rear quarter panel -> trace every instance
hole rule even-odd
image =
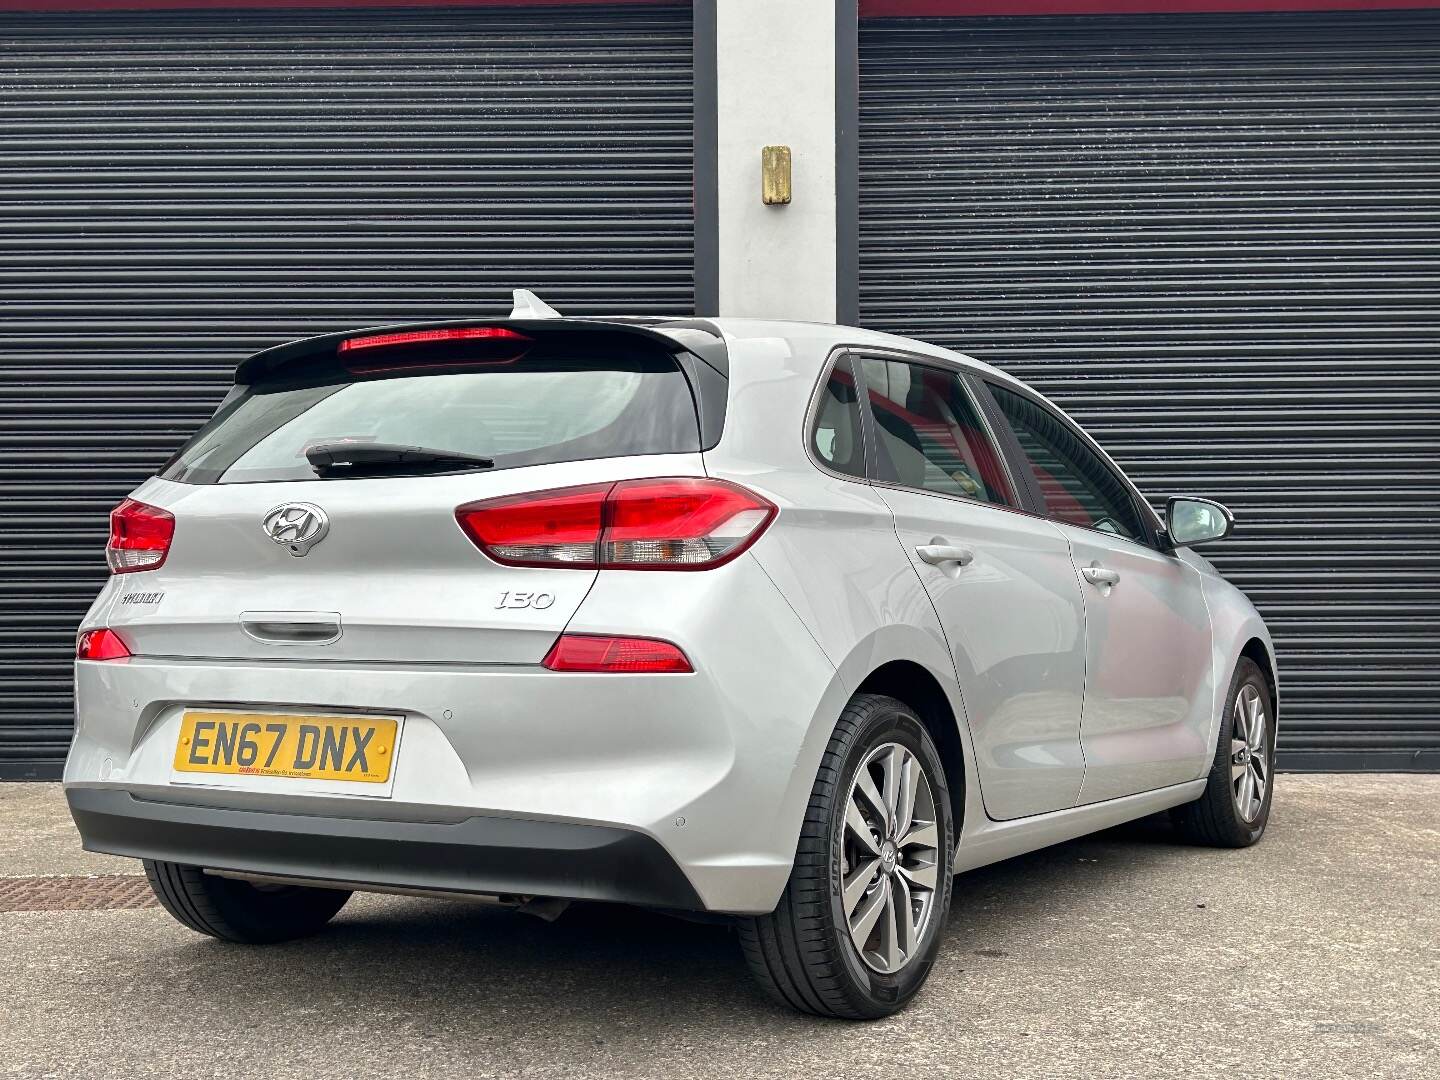
[[[751,550],[795,610],[832,663],[838,665],[883,626],[912,626],[935,613],[898,544],[890,509],[867,483],[821,471],[806,450],[806,418],[822,369],[837,340],[818,326],[814,337],[741,338],[730,343],[731,395],[725,433],[716,448],[704,455],[707,472],[746,485],[770,498],[781,510],[776,522]]]
[[[835,669],[829,686],[816,701],[808,732],[794,765],[785,804],[804,809],[824,752],[845,703],[871,672],[890,661],[907,660],[926,668],[946,691],[965,751],[967,815],[972,794],[975,815],[983,819],[963,703],[951,656],[932,603],[900,544],[889,507],[869,484],[821,471],[806,450],[806,417],[820,375],[837,340],[833,335],[797,336],[787,332],[787,337],[741,339],[731,343],[731,397],[725,435],[715,449],[705,454],[707,472],[747,485],[774,501],[782,512],[751,552]],[[799,816],[784,824],[792,845],[798,836]]]

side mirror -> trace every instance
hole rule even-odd
[[[1215,501],[1194,497],[1172,497],[1167,500],[1165,522],[1169,542],[1175,547],[1187,547],[1222,539],[1229,535],[1234,527],[1234,517],[1226,507]]]

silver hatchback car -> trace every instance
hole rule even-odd
[[[64,774],[69,804],[87,849],[141,858],[161,904],[190,928],[231,942],[273,942],[318,931],[356,890],[475,895],[549,913],[566,900],[610,901],[732,917],[750,967],[776,999],[813,1014],[869,1019],[899,1010],[922,986],[944,936],[952,874],[1163,810],[1192,841],[1239,848],[1260,838],[1270,810],[1278,692],[1270,636],[1251,603],[1190,548],[1230,532],[1229,512],[1203,498],[1170,498],[1162,521],[1099,447],[1048,401],[1006,374],[941,347],[841,326],[727,319],[563,318],[525,293],[511,319],[386,327],[300,340],[247,358],[213,420],[111,515],[110,579],[80,627],[76,668],[77,729]]]

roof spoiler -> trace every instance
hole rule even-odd
[[[605,319],[563,318],[532,294],[517,289],[516,311],[527,310],[527,316],[502,319],[476,319],[396,324],[362,328],[301,339],[257,352],[235,367],[235,384],[248,385],[265,379],[300,361],[336,357],[343,341],[356,336],[468,327],[493,327],[517,330],[535,338],[602,333],[633,336],[658,346],[670,353],[690,353],[728,379],[728,352],[719,328],[704,320],[681,318]],[[521,304],[521,295],[534,302]]]

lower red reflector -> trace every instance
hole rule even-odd
[[[684,652],[675,644],[655,639],[600,635],[564,634],[556,641],[542,663],[553,671],[615,673],[691,673],[693,669]]]
[[[99,629],[83,632],[77,640],[76,659],[100,661],[129,658],[132,654],[119,635],[110,629]]]

